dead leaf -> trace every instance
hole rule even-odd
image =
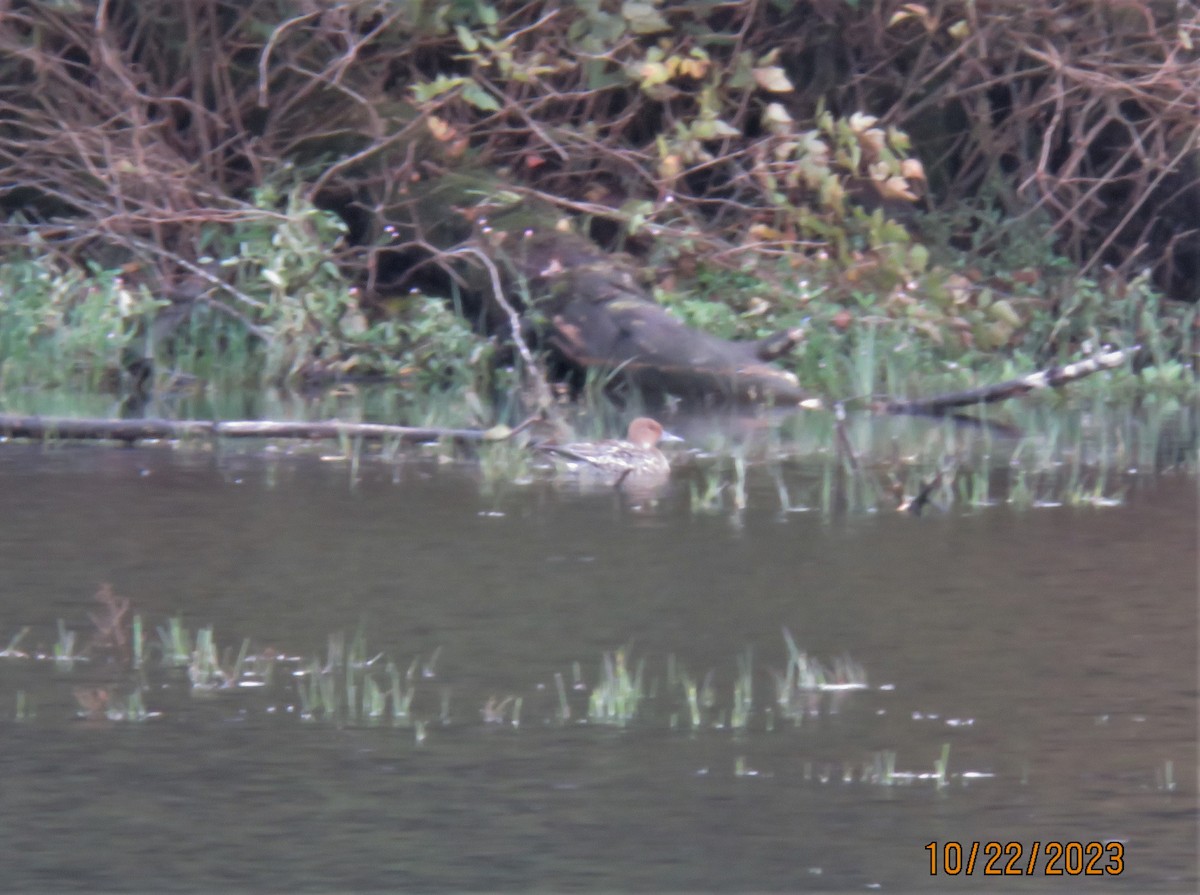
[[[427,127],[434,138],[441,142],[447,142],[457,136],[457,131],[450,123],[439,117],[431,115],[427,119]]]
[[[753,69],[753,77],[760,88],[771,92],[782,93],[794,91],[794,87],[782,68],[777,66],[767,66]]]

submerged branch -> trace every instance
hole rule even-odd
[[[909,400],[890,400],[878,403],[875,409],[886,413],[942,416],[957,408],[973,405],[991,403],[1022,396],[1036,390],[1048,388],[1057,388],[1102,370],[1115,368],[1123,364],[1141,349],[1136,345],[1129,348],[1101,353],[1087,359],[1059,367],[1053,367],[1000,383],[923,399]]]

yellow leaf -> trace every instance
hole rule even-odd
[[[888,20],[887,28],[912,18],[918,18],[927,31],[932,31],[934,27],[934,21],[927,7],[918,3],[908,3],[903,6]]]
[[[656,85],[666,83],[670,78],[670,71],[663,62],[646,61],[638,69],[638,73],[643,89]]]
[[[660,176],[667,180],[673,180],[678,177],[682,170],[682,163],[678,154],[670,154],[661,159],[658,167]]]
[[[757,223],[750,226],[747,233],[756,240],[768,242],[782,240],[784,236],[782,232],[768,225],[761,223]]]
[[[760,296],[754,296],[749,299],[747,310],[743,313],[742,317],[751,317],[762,316],[771,310],[771,306],[769,302]]]
[[[430,132],[438,141],[443,142],[449,141],[455,137],[457,133],[454,127],[440,117],[431,115],[427,119],[427,126]]]

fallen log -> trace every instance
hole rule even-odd
[[[1053,367],[1000,383],[921,399],[907,400],[891,399],[874,403],[872,409],[879,413],[943,416],[956,409],[968,406],[991,403],[1022,396],[1037,390],[1057,388],[1103,370],[1115,368],[1122,365],[1141,349],[1136,345],[1126,349],[1118,349],[1095,355],[1089,358],[1060,367]]]
[[[533,307],[547,322],[547,343],[573,366],[609,374],[613,380],[628,382],[653,405],[669,394],[693,402],[743,402],[803,405],[811,398],[792,373],[770,364],[796,347],[803,335],[798,329],[778,333],[758,341],[730,341],[687,326],[652,299],[638,281],[634,265],[622,256],[604,252],[581,236],[545,230],[509,239],[499,248],[506,262],[534,299]]]
[[[628,254],[606,251],[586,236],[559,228],[561,212],[533,198],[513,204],[479,198],[514,194],[507,186],[484,174],[429,181],[426,194],[409,209],[413,219],[391,219],[398,247],[422,246],[421,251],[397,251],[393,279],[376,283],[379,303],[410,288],[415,269],[433,263],[451,272],[473,317],[478,314],[490,331],[511,339],[527,372],[539,368],[529,345],[548,347],[556,371],[596,372],[613,392],[630,385],[650,407],[662,406],[667,395],[695,404],[756,403],[803,406],[810,397],[792,373],[772,364],[799,344],[803,333],[791,329],[757,341],[734,341],[691,328],[653,300],[638,263]],[[545,409],[548,402],[538,397],[529,406]]]
[[[199,438],[251,438],[322,439],[357,438],[368,440],[393,440],[405,444],[429,443],[447,439],[465,442],[480,442],[508,437],[508,429],[496,434],[493,430],[398,426],[384,424],[331,421],[316,422],[290,421],[214,421],[192,420],[75,418],[31,416],[0,414],[0,437],[25,439],[104,440],[132,443],[143,440]]]

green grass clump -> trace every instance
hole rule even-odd
[[[589,703],[588,718],[592,723],[623,727],[635,720],[645,694],[643,680],[645,660],[640,658],[633,673],[629,668],[626,649],[619,649],[614,652],[605,654],[601,664],[599,680],[592,691]]]
[[[125,356],[139,351],[148,323],[163,304],[143,288],[129,285],[119,271],[92,266],[85,270],[68,264],[51,254],[37,257],[9,257],[0,266],[0,290],[5,298],[0,304],[0,392],[36,385],[44,387],[103,390],[116,385],[123,374]]]
[[[865,670],[857,663],[847,657],[836,658],[831,666],[825,665],[798,647],[786,627],[783,632],[788,651],[788,661],[783,673],[775,672],[776,693],[775,701],[782,717],[800,723],[806,716],[819,714],[822,694],[837,691],[866,689],[867,683]]]
[[[382,654],[368,652],[364,633],[360,630],[348,644],[343,631],[329,635],[325,662],[310,658],[294,673],[301,717],[307,721],[323,720],[342,725],[376,726],[386,721],[397,728],[414,724],[411,708],[416,692],[416,679],[421,673],[419,656],[413,660],[406,673],[402,674],[397,665]],[[427,666],[429,677],[433,674],[431,666]],[[376,673],[382,664],[383,675]]]

